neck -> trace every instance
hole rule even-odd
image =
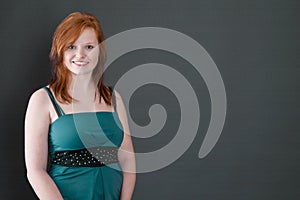
[[[81,74],[77,75],[72,75],[72,78],[70,83],[69,92],[72,97],[80,101],[91,102],[93,102],[95,97],[97,87],[96,84],[92,78],[91,74]]]

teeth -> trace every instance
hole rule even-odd
[[[84,65],[88,64],[88,62],[80,61],[74,61],[72,62],[78,65]]]

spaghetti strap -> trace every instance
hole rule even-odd
[[[117,112],[116,107],[116,99],[115,95],[114,88],[113,86],[109,86],[109,87],[112,92],[112,100],[114,108],[114,111]]]
[[[56,101],[54,97],[54,96],[49,88],[45,86],[44,88],[47,92],[50,98],[53,105],[58,116],[59,117],[66,114],[64,112],[62,109]]]

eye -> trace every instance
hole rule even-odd
[[[87,49],[93,49],[95,47],[92,45],[87,45]]]
[[[74,45],[70,45],[69,44],[68,49],[72,50],[76,48],[75,47]]]

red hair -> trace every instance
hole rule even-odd
[[[93,28],[96,34],[97,39],[99,44],[100,52],[100,62],[97,66],[93,72],[93,76],[94,80],[98,80],[97,83],[97,88],[100,95],[100,103],[102,96],[106,104],[111,105],[111,98],[112,92],[108,87],[103,85],[103,68],[106,58],[106,50],[103,42],[104,38],[102,30],[99,22],[96,17],[90,14],[86,13],[74,12],[69,15],[60,23],[55,32],[53,36],[51,52],[50,53],[50,59],[53,63],[53,69],[52,78],[49,85],[54,92],[56,97],[59,102],[70,104],[74,99],[70,96],[68,92],[69,84],[71,77],[71,73],[68,68],[64,65],[63,60],[63,55],[68,43],[74,43],[86,28]]]

